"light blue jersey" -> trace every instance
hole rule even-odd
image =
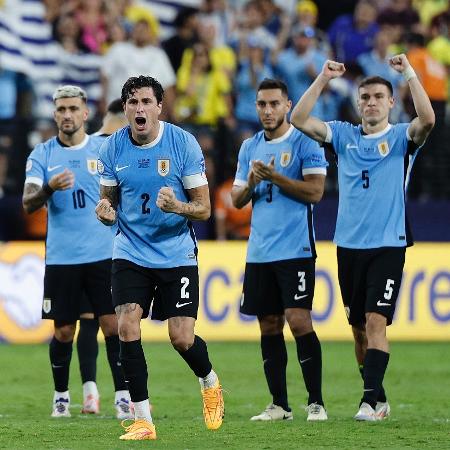
[[[46,246],[46,263],[50,265],[77,264],[87,263],[112,258],[112,235],[110,230],[105,228],[96,218],[95,208],[99,198],[99,181],[100,177],[97,171],[97,165],[98,151],[105,138],[94,136],[86,136],[81,144],[69,147],[63,146],[55,136],[44,143],[37,145],[28,158],[26,166],[26,178],[25,183],[32,183],[41,186],[46,183],[55,175],[62,172],[67,168],[74,173],[75,180],[73,189],[55,191],[47,201],[48,213],[48,220]]]
[[[326,123],[327,129],[326,143],[330,144],[337,157],[338,165],[339,207],[334,241],[338,246],[356,249],[367,249],[383,247],[404,247],[412,243],[405,211],[405,193],[412,165],[419,147],[414,144],[408,134],[408,123],[387,126],[383,131],[365,136],[361,127],[344,122],[333,121]]]
[[[255,188],[252,199],[253,208],[251,223],[251,231],[248,243],[247,256],[247,262],[260,263],[299,258],[315,257],[314,233],[312,215],[312,205],[301,201],[285,194],[279,187],[267,181],[262,181]],[[251,138],[244,141],[240,149],[238,165],[234,185],[241,186],[246,185],[249,170],[253,160],[260,160],[268,164],[273,156],[275,157],[275,170],[283,175],[292,179],[302,180],[304,175],[311,174],[319,174],[326,175],[326,162],[323,149],[316,143],[291,125],[288,131],[282,137],[269,141],[265,139],[264,131],[259,132]]]
[[[177,199],[186,202],[190,201],[186,190],[207,184],[203,154],[195,138],[189,133],[174,125],[161,121],[158,136],[152,143],[140,146],[133,143],[129,125],[110,136],[101,147],[98,164],[102,186],[119,186],[118,223],[118,233],[114,239],[113,259],[124,259],[148,268],[168,268],[197,265],[197,250],[195,236],[189,220],[175,213],[165,213],[155,205],[160,188],[166,186],[172,188]]]

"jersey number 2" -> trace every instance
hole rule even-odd
[[[149,214],[150,212],[150,208],[147,207],[147,204],[150,199],[150,195],[147,193],[143,193],[141,196],[142,201],[143,199],[142,208],[142,214]]]

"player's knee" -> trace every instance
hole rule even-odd
[[[182,352],[187,351],[192,345],[194,340],[194,336],[190,336],[187,334],[182,333],[178,334],[170,335],[170,339],[171,343],[175,350]]]
[[[386,331],[387,319],[383,316],[379,314],[375,313],[368,313],[366,319],[366,335],[368,340],[375,338],[382,338],[386,336]]]
[[[116,316],[113,314],[106,314],[108,315],[101,316],[99,319],[100,326],[105,337],[110,336],[117,335],[118,333],[118,322]]]
[[[355,342],[359,345],[361,346],[365,345],[367,339],[366,336],[366,332],[364,326],[352,326],[352,330]]]
[[[125,341],[123,342],[128,342],[140,339],[140,331],[139,322],[122,320],[119,320],[118,327],[118,332],[120,340]]]
[[[76,328],[76,324],[68,324],[60,326],[55,325],[55,330],[54,334],[56,339],[61,342],[69,342],[73,341],[75,333]]]
[[[261,333],[263,335],[274,335],[282,333],[284,326],[285,320],[283,315],[268,315],[270,316],[258,317]]]

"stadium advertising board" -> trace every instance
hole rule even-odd
[[[393,325],[388,328],[389,338],[397,340],[450,340],[450,243],[420,243],[407,250],[407,261]],[[256,319],[239,314],[246,247],[243,242],[200,242],[199,251],[201,303],[197,328],[198,333],[208,340],[257,340],[259,333]],[[3,342],[20,343],[44,342],[52,336],[52,322],[40,320],[44,266],[44,244],[16,242],[0,244],[0,338]],[[337,278],[336,251],[334,244],[320,242],[317,246],[318,255],[317,264],[316,291],[313,313],[316,331],[321,339],[336,340],[350,340],[351,334],[342,305]],[[142,322],[143,339],[151,341],[158,340],[167,340],[167,324],[146,320]]]

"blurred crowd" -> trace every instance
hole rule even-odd
[[[450,199],[450,186],[447,175],[450,169],[448,102],[450,57],[450,10],[448,0],[370,0],[330,2],[326,0],[279,1],[275,0],[202,0],[179,3],[172,21],[154,12],[152,1],[114,0],[44,0],[45,22],[51,29],[51,39],[68,61],[82,61],[80,66],[62,77],[61,81],[80,85],[93,93],[90,97],[91,114],[88,132],[94,132],[99,128],[108,103],[120,96],[122,84],[130,76],[144,74],[157,78],[166,90],[162,119],[175,123],[197,136],[205,156],[214,212],[210,222],[196,225],[199,238],[218,239],[245,239],[249,234],[250,207],[237,211],[231,207],[230,192],[239,148],[242,141],[260,129],[255,109],[256,87],[266,77],[284,79],[294,105],[319,72],[325,60],[332,59],[345,63],[346,71],[344,78],[334,80],[315,107],[314,114],[324,120],[345,120],[358,123],[355,96],[358,82],[365,76],[380,75],[393,83],[396,101],[391,122],[410,121],[414,113],[408,88],[401,76],[390,68],[387,61],[391,55],[404,52],[420,78],[432,102],[436,115],[436,127],[415,165],[409,196],[418,200]],[[43,114],[35,95],[43,90],[43,83],[29,73],[8,69],[0,54],[0,240],[42,238],[45,234],[45,212],[24,219],[20,201],[23,186],[25,161],[31,147],[57,133],[50,114]],[[331,162],[325,196],[336,196],[336,169]],[[89,61],[89,79],[83,69],[84,61]]]

